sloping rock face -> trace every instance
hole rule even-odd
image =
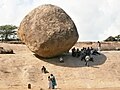
[[[28,46],[31,51],[38,55],[42,57],[48,58],[56,56],[60,54],[69,50],[77,41],[79,36],[75,25],[71,18],[67,15],[65,11],[59,7],[50,4],[46,4],[38,7],[33,10],[26,16],[25,17],[21,23],[18,30],[18,35],[23,42]]]

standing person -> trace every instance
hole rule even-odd
[[[48,77],[48,81],[49,87],[47,88],[52,89],[52,81],[49,75]]]
[[[55,77],[52,73],[51,75],[51,79],[52,83],[52,89],[55,89],[56,84],[57,85]]]
[[[85,63],[86,61],[85,65],[89,67],[89,64],[88,63],[90,59],[90,56],[86,55],[88,56],[85,56]]]
[[[98,51],[102,50],[101,49],[101,44],[98,40]]]
[[[76,51],[75,46],[72,50],[72,56],[75,57],[76,55]]]

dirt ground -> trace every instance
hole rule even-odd
[[[0,47],[9,48],[13,49],[15,54],[0,54],[0,90],[28,90],[28,84],[31,84],[31,90],[48,90],[48,82],[47,78],[51,73],[55,75],[57,81],[57,85],[56,89],[59,90],[120,90],[120,51],[103,51],[102,50],[101,55],[94,55],[94,62],[89,62],[90,66],[91,67],[86,67],[85,64],[85,62],[80,60],[80,58],[73,57],[72,58],[71,53],[63,56],[64,60],[64,63],[60,63],[59,61],[59,57],[54,58],[50,59],[45,59],[37,56],[28,49],[25,45],[19,44],[12,44],[0,43]],[[50,73],[45,74],[41,72],[41,67],[44,66],[45,66],[49,72]]]

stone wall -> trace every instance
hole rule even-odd
[[[107,50],[120,50],[120,42],[101,42],[101,50],[105,51],[104,50],[106,51]],[[98,44],[97,42],[77,42],[75,45],[75,47],[80,47],[78,48],[86,47],[90,47],[97,48]]]

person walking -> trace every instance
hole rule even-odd
[[[49,75],[48,78],[48,88],[51,89],[52,89],[52,81]]]
[[[57,85],[55,77],[52,73],[50,76],[51,76],[52,85],[52,89],[55,89],[56,84]]]

